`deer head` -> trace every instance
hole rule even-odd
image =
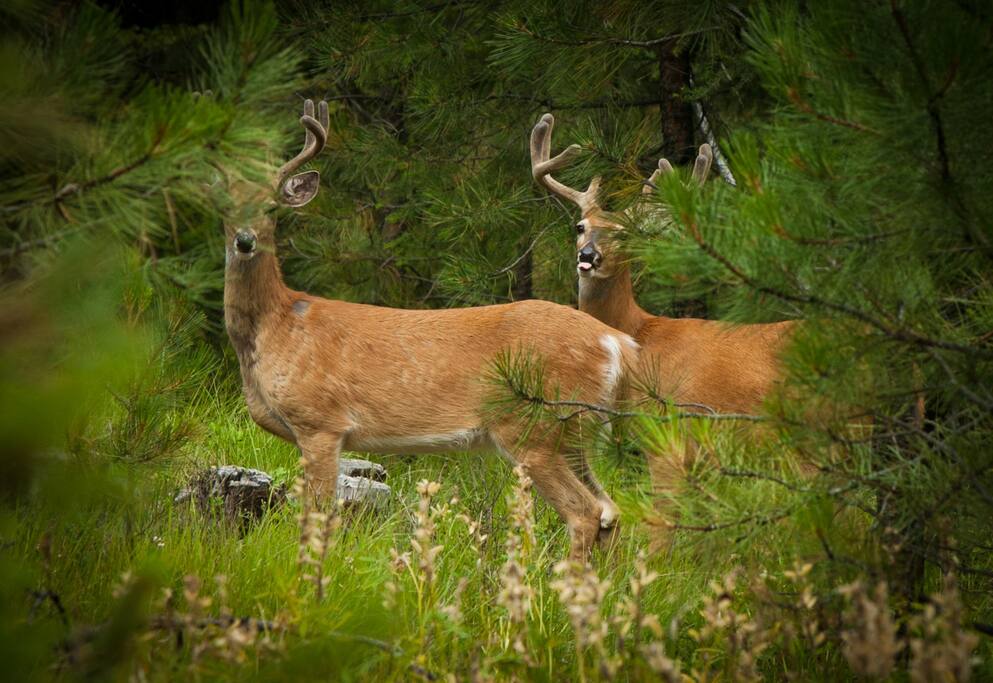
[[[319,102],[316,119],[314,102],[308,98],[304,104],[304,112],[299,121],[305,130],[305,139],[303,147],[297,155],[279,168],[270,184],[261,186],[245,184],[238,184],[227,188],[236,208],[226,216],[225,223],[228,263],[250,261],[260,251],[275,251],[275,225],[269,211],[275,205],[297,207],[305,205],[315,197],[319,189],[320,173],[314,169],[291,175],[299,168],[316,157],[325,147],[329,122],[328,104],[323,101]]]
[[[553,194],[578,205],[582,214],[575,226],[576,231],[577,269],[579,277],[609,279],[615,275],[625,261],[619,252],[617,235],[630,220],[625,220],[625,215],[619,215],[603,210],[598,201],[600,178],[596,176],[584,192],[569,187],[554,179],[550,174],[567,166],[578,156],[580,149],[579,145],[571,145],[554,157],[550,157],[554,117],[546,112],[532,130],[530,145],[532,173],[535,180]],[[693,180],[702,184],[708,176],[713,157],[710,145],[704,144],[700,148],[694,167]],[[655,188],[655,183],[662,174],[673,172],[673,166],[665,159],[660,159],[658,167],[645,182],[643,194],[650,194]]]

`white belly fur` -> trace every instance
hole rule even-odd
[[[433,453],[459,451],[486,450],[493,449],[494,446],[487,432],[481,429],[464,429],[447,433],[420,435],[385,435],[367,436],[358,431],[347,436],[344,445],[344,449],[363,452],[392,454],[401,453]]]

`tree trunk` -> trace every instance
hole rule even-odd
[[[532,256],[532,252],[529,251],[520,261],[513,270],[513,279],[511,295],[514,301],[519,301],[533,298],[532,279],[532,269],[533,265]]]
[[[676,41],[670,40],[661,44],[658,50],[661,129],[662,133],[662,155],[674,164],[681,165],[692,163],[695,158],[693,111],[691,106],[683,97],[685,89],[689,87],[690,69],[689,55],[685,50],[679,53],[675,53]]]
[[[685,89],[689,87],[690,73],[690,57],[687,51],[676,52],[676,40],[670,40],[661,44],[658,51],[661,130],[662,134],[662,156],[675,165],[688,165],[693,163],[696,157],[694,117],[692,107],[683,97]],[[705,301],[697,299],[675,302],[666,313],[676,317],[707,317],[708,309]]]

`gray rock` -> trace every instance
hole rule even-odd
[[[386,477],[386,469],[381,465],[367,460],[359,459],[343,459],[340,460],[339,469],[339,474],[351,477],[362,477],[379,482],[385,481]],[[341,484],[339,481],[339,489]]]
[[[244,524],[259,518],[270,509],[278,507],[285,503],[288,497],[287,487],[274,485],[272,477],[264,471],[228,465],[209,468],[195,475],[187,486],[180,490],[174,499],[176,503],[192,501],[201,513],[207,516],[222,517],[228,521]],[[387,506],[392,495],[390,487],[381,481],[387,474],[381,465],[364,460],[342,459],[337,486],[337,498],[348,507],[367,505],[375,509],[381,509]]]
[[[275,486],[271,476],[259,470],[226,465],[210,468],[194,476],[189,485],[180,491],[175,498],[176,503],[191,499],[203,515],[216,516],[220,513],[226,520],[234,522],[245,522],[260,518],[270,508],[277,507],[286,501],[286,486]]]
[[[351,506],[361,503],[376,509],[382,509],[388,505],[392,494],[389,486],[381,482],[364,477],[359,477],[340,474],[337,483],[337,498],[347,506]]]

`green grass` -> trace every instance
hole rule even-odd
[[[534,595],[526,627],[526,658],[513,651],[506,611],[497,603],[507,535],[512,531],[506,503],[517,482],[510,468],[497,454],[375,457],[386,467],[394,501],[386,511],[350,511],[333,537],[323,568],[329,581],[322,602],[302,576],[297,561],[300,534],[295,503],[274,511],[242,533],[171,502],[172,495],[192,473],[208,465],[233,464],[262,469],[288,484],[299,474],[296,450],[254,426],[234,394],[205,392],[189,406],[190,416],[207,419],[182,451],[145,464],[81,459],[54,460],[43,469],[36,497],[6,517],[5,635],[29,675],[69,678],[81,673],[122,678],[140,673],[146,680],[259,678],[266,680],[325,679],[411,680],[417,671],[468,678],[476,669],[499,679],[567,680],[599,678],[601,654],[590,652],[578,660],[572,626],[552,586],[555,564],[568,553],[565,529],[548,505],[535,499],[535,547],[530,550],[525,571]],[[759,528],[679,535],[672,551],[649,556],[648,564],[660,577],[645,589],[641,609],[656,616],[665,633],[642,637],[662,641],[669,656],[681,658],[685,671],[709,663],[719,673],[729,656],[727,632],[698,640],[691,637],[704,623],[701,610],[714,582],[736,566],[746,569],[733,599],[734,609],[755,616],[762,610],[746,584],[762,572],[779,582],[797,558],[821,552],[799,524],[783,522]],[[174,633],[155,631],[147,636],[133,616],[163,613],[162,589],[171,589],[178,612],[189,611],[182,597],[184,576],[199,576],[203,594],[214,601],[202,614],[222,614],[216,576],[226,577],[226,609],[235,616],[274,621],[282,626],[270,647],[249,647],[242,662],[194,653],[206,636],[193,628],[179,644]],[[597,574],[611,583],[600,610],[606,619],[618,616],[640,553],[651,545],[641,514],[651,506],[646,469],[640,456],[599,455],[593,465],[624,511],[620,541],[610,554],[598,552],[593,559]],[[432,597],[424,598],[407,572],[394,573],[391,549],[407,552],[414,529],[420,479],[441,482],[436,504],[450,503],[450,511],[440,517],[434,542],[442,547]],[[766,676],[846,676],[845,661],[831,644],[811,653],[777,632],[770,622],[766,628],[774,641],[759,661]],[[790,501],[782,488],[762,481],[736,481],[716,490],[730,509],[743,500],[759,509]],[[658,679],[629,647],[618,661],[622,680]],[[50,601],[24,600],[25,591],[42,589],[57,594],[66,611],[67,627]],[[477,552],[460,513],[479,521],[487,538]],[[85,630],[98,624],[105,634],[122,623],[119,634],[105,643]],[[460,622],[440,614],[457,599],[462,582]],[[618,624],[613,624],[603,652],[616,657]],[[384,606],[391,580],[397,587],[395,605]],[[814,504],[799,516],[833,515]],[[861,521],[842,517],[834,523],[858,526]],[[48,554],[39,550],[40,539],[48,539]],[[795,600],[786,586],[781,599]],[[76,485],[85,493],[71,501]]]

